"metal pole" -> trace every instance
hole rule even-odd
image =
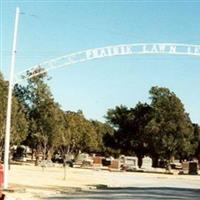
[[[8,187],[8,177],[9,159],[9,151],[10,141],[11,123],[11,118],[12,100],[13,81],[15,63],[16,53],[16,48],[17,34],[18,28],[19,16],[20,10],[18,6],[16,9],[15,23],[14,27],[14,31],[13,44],[11,61],[10,70],[9,84],[8,91],[7,110],[6,126],[5,141],[4,160],[4,189],[7,189]]]

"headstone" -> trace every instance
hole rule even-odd
[[[142,168],[147,169],[152,168],[152,159],[149,157],[144,157],[142,161]]]
[[[96,156],[94,157],[93,158],[93,164],[102,164],[102,159],[104,158],[100,156]]]
[[[107,166],[111,165],[111,160],[107,160],[105,157],[103,160],[102,158],[102,164],[103,166]]]
[[[120,163],[122,164],[120,164],[123,170],[136,170],[138,167],[138,161],[137,157],[127,156],[120,156]]]
[[[198,173],[198,163],[196,162],[189,162],[189,174],[192,175],[197,175]]]
[[[112,160],[110,166],[109,164],[109,168],[115,169],[119,170],[120,168],[120,162],[117,158],[116,160]]]
[[[177,169],[181,170],[182,168],[182,162],[181,164],[179,160],[174,160],[172,164],[171,162],[171,168],[173,169]]]
[[[182,165],[183,172],[184,174],[188,174],[189,166],[189,162],[183,162]]]

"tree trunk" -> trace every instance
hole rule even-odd
[[[47,160],[51,160],[52,158],[52,149],[49,149],[47,152]]]
[[[173,156],[170,155],[170,157],[169,155],[167,161],[166,166],[166,170],[167,172],[171,172],[171,165],[170,164],[172,160],[173,162]]]
[[[35,151],[32,147],[31,149],[31,160],[35,159],[34,158]]]
[[[157,156],[152,156],[152,166],[153,168],[157,168],[158,166],[158,156],[156,155]]]
[[[197,157],[198,161],[199,169],[200,167],[200,152]]]
[[[169,172],[171,172],[170,159],[167,159],[166,167],[166,171]]]
[[[35,153],[35,160],[36,158],[35,162],[35,166],[38,166],[39,164],[39,150],[37,146]]]
[[[35,159],[36,157],[35,162],[35,166],[38,166],[39,164],[39,156],[36,152]]]
[[[41,159],[46,160],[47,158],[47,143],[45,141],[43,144],[43,158]]]
[[[138,167],[141,168],[142,166],[143,160],[143,156],[140,155],[136,157],[138,157]]]

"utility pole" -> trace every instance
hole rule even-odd
[[[15,23],[14,28],[14,30],[13,43],[11,61],[10,70],[9,84],[8,91],[7,107],[6,124],[5,140],[4,155],[4,186],[3,184],[4,189],[7,189],[8,187],[8,175],[9,165],[10,141],[11,124],[11,120],[12,102],[12,95],[13,85],[14,71],[16,56],[16,46],[17,38],[18,26],[20,10],[18,6],[16,9]]]

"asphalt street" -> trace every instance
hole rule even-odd
[[[113,189],[97,190],[85,191],[76,193],[66,194],[57,194],[54,196],[49,196],[42,198],[45,200],[62,200],[64,199],[79,200],[127,200],[131,199],[136,200],[147,200],[145,199],[152,200],[183,200],[200,200],[200,189],[195,189],[173,188],[153,188],[147,187],[149,188],[117,188]]]

